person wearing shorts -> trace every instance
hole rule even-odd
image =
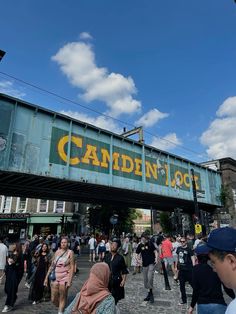
[[[62,314],[65,308],[67,299],[68,289],[71,285],[74,272],[74,255],[73,251],[69,249],[69,244],[67,238],[61,238],[60,249],[56,251],[53,261],[45,278],[44,285],[47,286],[48,281],[48,277],[51,271],[55,269],[56,280],[51,282],[51,300],[54,305],[58,307],[58,314]]]
[[[170,235],[166,235],[164,239],[161,243],[160,247],[161,255],[165,264],[165,266],[166,270],[169,264],[171,268],[174,276],[176,275],[174,266],[173,249],[174,249],[171,241],[169,240],[171,239]]]

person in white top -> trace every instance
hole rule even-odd
[[[89,248],[90,252],[90,257],[89,261],[91,262],[91,261],[95,262],[95,251],[97,244],[96,239],[95,239],[93,234],[92,234],[90,239],[88,243]]]
[[[7,246],[3,243],[3,239],[4,238],[0,237],[0,280],[3,277],[6,264],[8,254],[8,250]]]
[[[235,290],[236,288],[236,229],[229,227],[225,227],[223,228],[219,228],[215,229],[210,233],[207,241],[207,245],[209,249],[209,255],[213,268],[217,273],[220,279],[224,284],[228,288]],[[236,314],[236,299],[234,299],[228,306],[225,314]]]

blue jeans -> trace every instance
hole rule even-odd
[[[213,314],[211,313],[218,314],[225,314],[226,309],[227,307],[226,305],[218,304],[198,304],[197,307],[197,313],[200,314]]]

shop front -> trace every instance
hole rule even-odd
[[[28,225],[29,235],[32,236],[35,234],[46,236],[50,234],[58,234],[62,233],[63,229],[65,230],[65,225],[63,224],[68,224],[70,223],[72,214],[63,214],[64,219],[62,220],[62,214],[48,213],[46,214],[32,214],[29,221],[28,220]]]
[[[7,239],[9,243],[11,243],[19,241],[24,241],[26,238],[28,231],[28,220],[30,219],[30,215],[27,213],[0,213],[0,236],[3,237]]]

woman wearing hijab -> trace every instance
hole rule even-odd
[[[69,305],[65,311],[65,314],[116,314],[115,303],[114,299],[108,289],[110,274],[109,266],[105,263],[101,262],[96,264],[91,268],[89,277],[82,287],[80,292],[75,298],[73,302]]]

